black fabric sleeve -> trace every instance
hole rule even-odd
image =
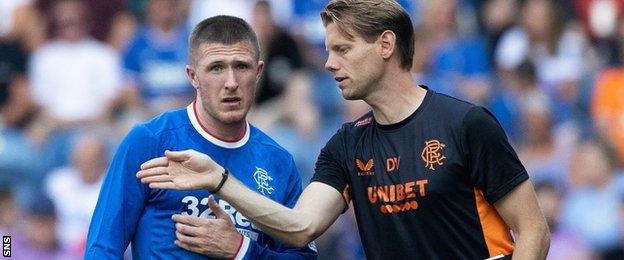
[[[521,163],[517,155],[507,140],[507,138],[501,126],[492,114],[487,110],[481,107],[473,107],[466,115],[463,121],[462,127],[464,132],[464,150],[467,156],[469,173],[474,184],[478,189],[482,190],[487,201],[492,205],[521,183],[528,179],[528,175],[524,167]]]
[[[348,173],[344,164],[345,152],[345,146],[342,135],[344,128],[336,133],[327,143],[320,153],[316,162],[314,175],[310,182],[320,182],[331,186],[341,193],[347,204],[348,205],[350,201],[346,188],[348,187]]]

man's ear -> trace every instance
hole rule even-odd
[[[264,72],[264,67],[265,63],[261,60],[259,61],[258,62],[257,72],[256,79],[257,83],[259,82],[262,76],[263,70]]]
[[[194,88],[196,89],[199,87],[199,83],[197,79],[197,75],[194,69],[191,65],[186,65],[185,71],[186,71],[187,76],[189,79]]]
[[[383,59],[387,59],[386,60],[390,58],[394,52],[396,47],[396,36],[394,32],[389,30],[386,30],[379,36],[378,40],[380,48],[380,53]]]

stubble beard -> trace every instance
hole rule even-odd
[[[223,111],[219,109],[215,105],[215,107],[210,106],[210,101],[201,101],[204,108],[204,112],[210,117],[217,123],[225,125],[233,125],[244,122],[249,108],[243,110],[243,111],[239,110],[231,111]],[[239,113],[243,113],[240,116]]]

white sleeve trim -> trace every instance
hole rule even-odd
[[[242,260],[246,254],[249,248],[251,240],[246,236],[243,235],[243,239],[241,247],[240,247],[238,252],[233,259],[236,260]]]

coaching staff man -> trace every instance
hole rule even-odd
[[[334,76],[345,100],[364,100],[373,110],[354,122],[345,124],[328,142],[319,154],[314,177],[292,210],[261,196],[230,176],[224,175],[225,169],[203,154],[193,151],[167,152],[166,156],[145,162],[137,176],[151,187],[167,189],[206,189],[216,193],[228,201],[264,231],[285,242],[297,246],[303,246],[324,232],[352,201],[367,258],[375,259],[403,258],[412,259],[544,259],[549,247],[549,233],[546,222],[538,206],[531,181],[496,119],[485,109],[417,85],[410,74],[413,50],[413,29],[409,16],[394,0],[334,0],[320,13],[326,29],[326,47],[329,53],[325,66]],[[187,216],[175,216],[174,220],[181,224],[189,221]]]

